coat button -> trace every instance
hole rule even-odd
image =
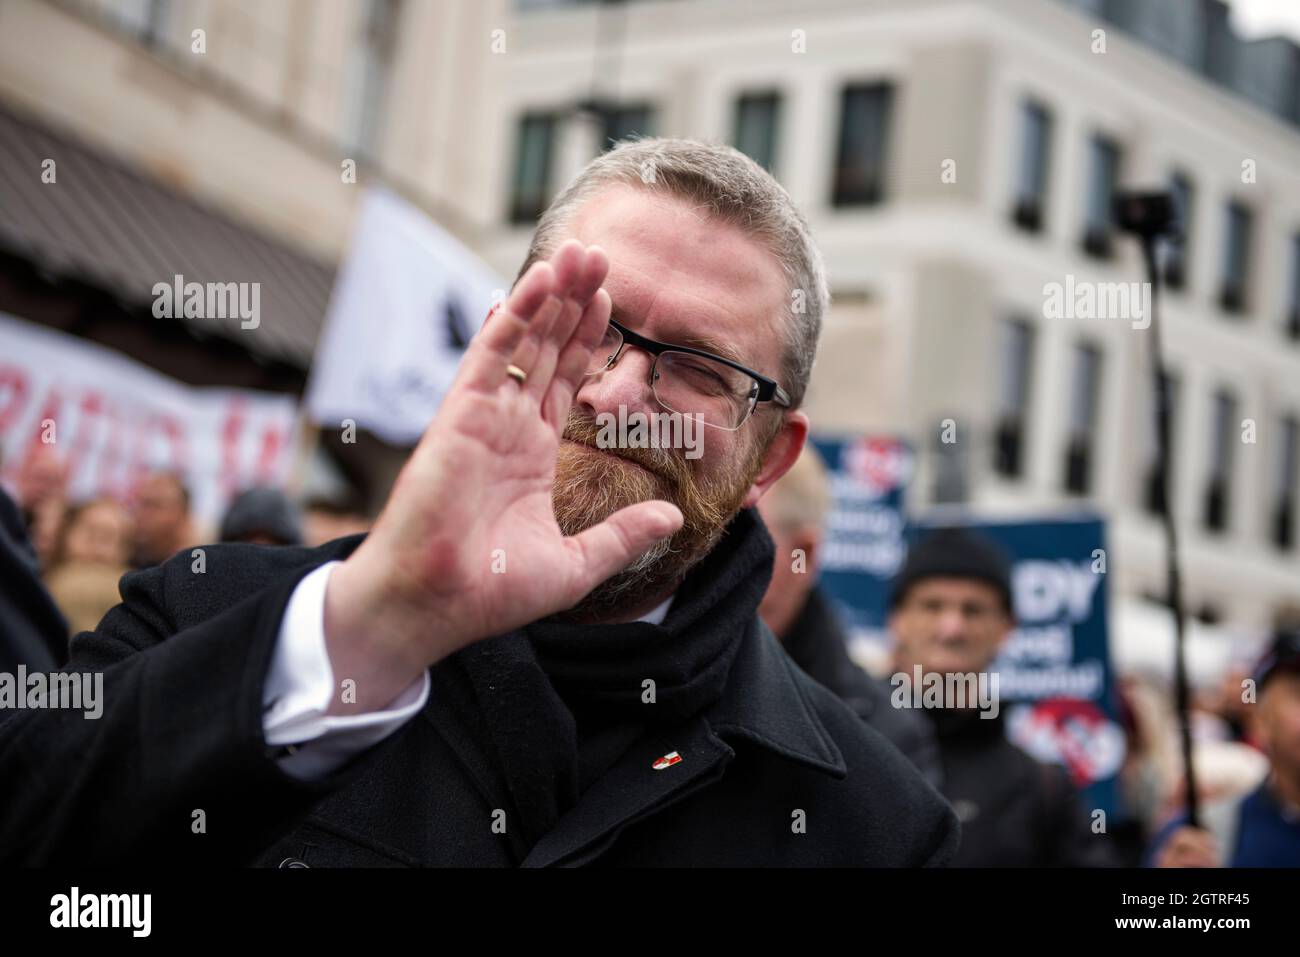
[[[311,866],[300,859],[291,857],[283,860],[278,866],[280,868],[308,868]]]

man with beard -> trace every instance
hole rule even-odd
[[[770,175],[735,150],[670,139],[628,143],[594,160],[545,212],[512,293],[471,342],[453,384],[370,533],[313,549],[210,546],[203,576],[182,556],[123,581],[124,603],[74,646],[74,668],[105,669],[105,716],[96,726],[29,713],[0,728],[0,844],[6,858],[29,862],[171,859],[276,865],[936,865],[952,856],[958,831],[952,811],[908,763],[841,703],[790,664],[756,614],[772,569],[773,545],[751,507],[798,456],[809,428],[802,401],[828,296],[820,259],[802,218]],[[703,456],[691,461],[674,449],[602,448],[596,418],[623,408],[637,413],[695,415],[705,428]],[[194,833],[196,807],[220,836]]]

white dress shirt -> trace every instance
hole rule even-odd
[[[335,717],[326,713],[337,685],[326,648],[324,629],[325,590],[332,570],[340,562],[330,562],[310,572],[296,587],[285,610],[263,693],[263,729],[266,743],[271,746],[293,746],[293,751],[277,759],[285,771],[303,780],[319,780],[392,734],[425,706],[431,687],[427,670],[383,710]],[[657,625],[664,621],[673,600],[673,595],[640,619]]]

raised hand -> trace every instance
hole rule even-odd
[[[372,533],[350,558],[331,573],[326,596],[326,643],[336,676],[356,679],[357,703],[336,710],[371,710],[385,705],[425,668],[462,647],[567,608],[681,524],[682,514],[668,502],[650,501],[625,508],[577,536],[564,537],[555,521],[551,498],[558,445],[573,397],[609,322],[610,298],[601,286],[610,266],[603,250],[569,240],[546,262],[534,263],[472,341],[442,406],[402,471]],[[511,366],[525,374],[523,383],[509,373]]]

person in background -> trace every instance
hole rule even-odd
[[[924,709],[937,732],[942,771],[942,790],[962,822],[962,842],[951,866],[1109,866],[1118,862],[1106,836],[1093,834],[1064,768],[1039,762],[1007,739],[1001,708],[992,719],[972,707],[948,707]],[[1010,561],[997,545],[982,535],[964,529],[938,529],[912,546],[894,584],[889,625],[894,641],[897,671],[910,678],[918,665],[924,674],[986,674],[1014,625]]]
[[[1251,719],[1252,729],[1269,762],[1269,771],[1262,784],[1242,798],[1205,804],[1200,827],[1189,827],[1183,814],[1174,819],[1154,839],[1149,861],[1156,867],[1300,867],[1300,630],[1277,631],[1271,649],[1258,668],[1255,679],[1256,701]]]
[[[14,674],[20,664],[33,672],[47,672],[60,667],[67,658],[67,623],[41,583],[37,556],[27,536],[27,530],[18,504],[0,486],[0,584],[0,672]],[[18,712],[14,709],[0,709],[0,721]]]
[[[817,573],[830,497],[829,484],[824,464],[812,446],[806,446],[799,459],[758,504],[758,509],[776,545],[773,577],[758,611],[799,668],[842,699],[866,722],[898,748],[938,788],[940,773],[938,752],[933,731],[923,716],[891,707],[889,686],[857,666],[848,654],[845,634],[827,596],[817,584]]]
[[[51,445],[37,444],[22,461],[17,477],[16,497],[27,533],[41,568],[48,568],[52,562],[64,523],[67,506],[66,491],[68,479],[68,465]]]
[[[372,522],[359,493],[340,497],[319,496],[310,499],[304,504],[302,517],[304,544],[313,547],[350,535],[368,532]]]
[[[135,549],[132,565],[138,569],[158,564],[179,551],[195,543],[195,534],[190,512],[190,492],[181,477],[173,472],[156,472],[145,476],[137,486],[132,501],[132,510],[135,523]]]
[[[68,513],[52,565],[46,576],[47,588],[69,622],[70,635],[93,630],[108,610],[121,601],[117,583],[127,571],[133,541],[130,514],[112,498],[99,498],[74,507]]]
[[[303,539],[300,516],[296,507],[285,493],[273,487],[258,487],[245,490],[235,497],[222,519],[219,538],[223,542],[240,542],[273,545],[302,545]]]
[[[1242,682],[1251,676],[1249,669],[1233,663],[1226,669],[1215,687],[1206,696],[1205,709],[1220,718],[1226,731],[1233,741],[1246,741],[1248,736],[1248,714],[1250,706],[1242,700]]]

